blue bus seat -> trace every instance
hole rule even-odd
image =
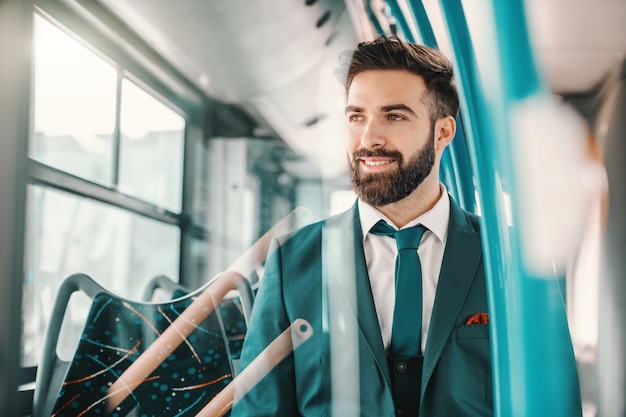
[[[250,316],[252,306],[255,294],[247,279],[246,282],[242,282],[238,288],[237,292],[227,295],[219,306],[219,310],[228,342],[231,354],[231,358],[234,362],[235,368],[239,360],[243,343],[247,329],[247,321]],[[143,301],[153,301],[156,291],[159,289],[163,290],[172,299],[186,296],[191,290],[186,287],[175,282],[165,275],[158,275],[149,280],[145,287],[142,298]]]
[[[33,406],[33,417],[94,415],[137,416],[193,416],[233,379],[233,366],[228,342],[225,335],[221,315],[212,313],[202,321],[193,324],[193,330],[161,362],[157,362],[153,371],[129,390],[129,394],[110,411],[108,390],[131,366],[135,366],[150,347],[166,330],[207,288],[219,280],[219,276],[199,289],[184,296],[161,303],[138,302],[120,298],[108,291],[84,274],[74,274],[66,279],[59,288],[45,342],[43,355],[37,375]],[[57,356],[56,348],[61,327],[71,295],[80,290],[92,299],[88,317],[73,358],[67,363]],[[240,298],[246,314],[251,310],[249,293]],[[240,287],[251,292],[244,278]],[[212,307],[220,312],[220,305]]]

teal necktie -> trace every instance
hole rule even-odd
[[[381,220],[371,229],[371,233],[395,238],[398,249],[398,254],[395,265],[395,305],[393,314],[392,335],[390,352],[392,357],[408,357],[421,355],[422,300],[422,281],[421,266],[417,251],[422,235],[427,229],[422,225],[396,231],[385,222]]]

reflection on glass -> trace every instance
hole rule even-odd
[[[45,164],[89,180],[106,185],[111,185],[112,153],[112,141],[115,123],[116,93],[117,74],[115,69],[69,36],[39,16],[35,16],[34,93],[34,134],[31,139],[29,152],[31,157]]]
[[[92,277],[107,289],[121,296],[139,300],[148,280],[156,275],[163,274],[178,282],[180,233],[179,227],[162,223],[110,206],[51,189],[29,186],[27,224],[25,297],[24,302],[24,319],[23,364],[28,366],[37,363],[52,304],[59,284],[66,277],[74,273],[82,272]]]
[[[184,134],[185,122],[183,118],[128,80],[124,80],[122,85],[120,166],[119,189],[123,192],[177,213],[181,210]]]

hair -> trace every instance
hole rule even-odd
[[[359,43],[355,50],[341,54],[338,75],[344,74],[344,82],[347,94],[355,76],[362,72],[370,70],[402,70],[422,77],[425,83],[427,92],[426,103],[429,107],[432,122],[447,116],[455,117],[459,109],[459,101],[453,76],[451,61],[438,50],[421,45],[404,42],[396,36],[381,36],[372,41]]]

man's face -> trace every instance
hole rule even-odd
[[[407,196],[421,184],[432,172],[436,157],[434,142],[434,128],[431,124],[429,111],[425,101],[426,88],[422,77],[403,71],[389,70],[391,71],[367,71],[359,74],[354,78],[348,93],[346,116],[348,124],[348,152],[351,180],[356,193],[364,201],[374,206],[383,206],[400,200]]]

